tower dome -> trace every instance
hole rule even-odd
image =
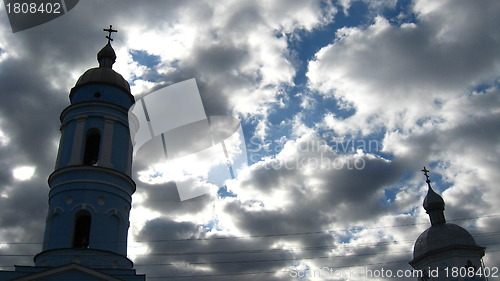
[[[110,68],[96,67],[98,68],[93,68],[89,69],[83,74],[80,77],[77,81],[73,89],[72,88],[72,93],[82,86],[90,84],[103,83],[118,87],[127,92],[130,93],[130,87],[127,81],[121,75]]]
[[[116,54],[109,41],[97,54],[97,59],[99,63],[99,67],[89,69],[79,77],[75,85],[71,90],[70,95],[70,99],[72,103],[75,103],[83,101],[89,101],[95,98],[100,98],[100,100],[109,101],[115,101],[118,99],[123,99],[117,95],[124,96],[128,103],[134,103],[135,100],[131,92],[129,83],[118,73],[111,68],[116,59]],[[86,86],[99,85],[104,85],[102,84],[120,89],[121,93],[112,92],[112,96],[101,98],[101,93],[94,91],[93,87],[88,87]]]
[[[416,241],[414,246],[413,257],[416,258],[420,257],[426,254],[441,250],[445,250],[451,247],[478,247],[472,235],[465,229],[455,224],[447,223],[430,227],[421,234]]]

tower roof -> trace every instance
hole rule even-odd
[[[112,39],[111,36],[111,32],[117,32],[110,27],[109,29],[103,29],[110,34],[105,38],[109,39],[107,43],[97,54],[97,59],[99,63],[99,67],[89,69],[83,74],[80,77],[71,91],[70,97],[71,101],[75,92],[80,87],[91,84],[108,84],[120,88],[128,94],[133,103],[135,100],[130,91],[130,85],[121,75],[112,69],[112,67],[116,60],[117,56],[111,44]]]
[[[72,91],[73,92],[78,88],[85,85],[96,83],[100,83],[109,84],[120,88],[130,94],[130,87],[127,81],[120,74],[109,68],[96,67],[98,68],[93,68],[89,69],[83,74],[80,77],[77,81]]]

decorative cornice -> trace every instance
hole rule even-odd
[[[61,113],[60,116],[60,121],[62,122],[66,116],[65,115],[70,111],[81,107],[94,106],[103,106],[117,110],[124,114],[128,116],[128,109],[125,108],[121,106],[110,102],[102,101],[84,101],[86,102],[81,102],[67,106]],[[110,116],[110,112],[100,111],[87,111],[90,113],[105,113]],[[117,116],[118,119],[121,119],[120,116]]]
[[[131,195],[136,191],[136,185],[132,178],[123,172],[113,169],[105,167],[99,166],[77,165],[73,165],[71,166],[66,166],[62,168],[56,170],[49,176],[48,180],[49,188],[53,189],[61,185],[69,183],[82,182],[91,182],[104,184],[112,186],[122,190],[126,192]],[[110,175],[117,176],[128,183],[132,190],[126,190],[121,186],[110,182],[94,180],[86,179],[80,179],[68,181],[55,185],[51,185],[52,180],[59,175],[64,174],[70,173],[77,171],[83,171],[104,173]]]

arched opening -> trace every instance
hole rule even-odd
[[[75,220],[74,227],[72,247],[75,248],[89,248],[89,243],[91,224],[91,214],[87,211],[79,211],[75,216]]]
[[[84,160],[84,165],[95,166],[97,165],[98,161],[100,146],[101,136],[99,130],[92,128],[87,132],[85,145]]]

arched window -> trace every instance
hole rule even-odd
[[[75,216],[75,220],[74,227],[72,247],[75,248],[89,248],[89,243],[91,224],[91,216],[89,212],[83,210],[78,212]]]
[[[97,165],[99,155],[101,136],[99,130],[92,128],[87,132],[85,145],[84,160],[84,165],[88,165],[93,166]]]

